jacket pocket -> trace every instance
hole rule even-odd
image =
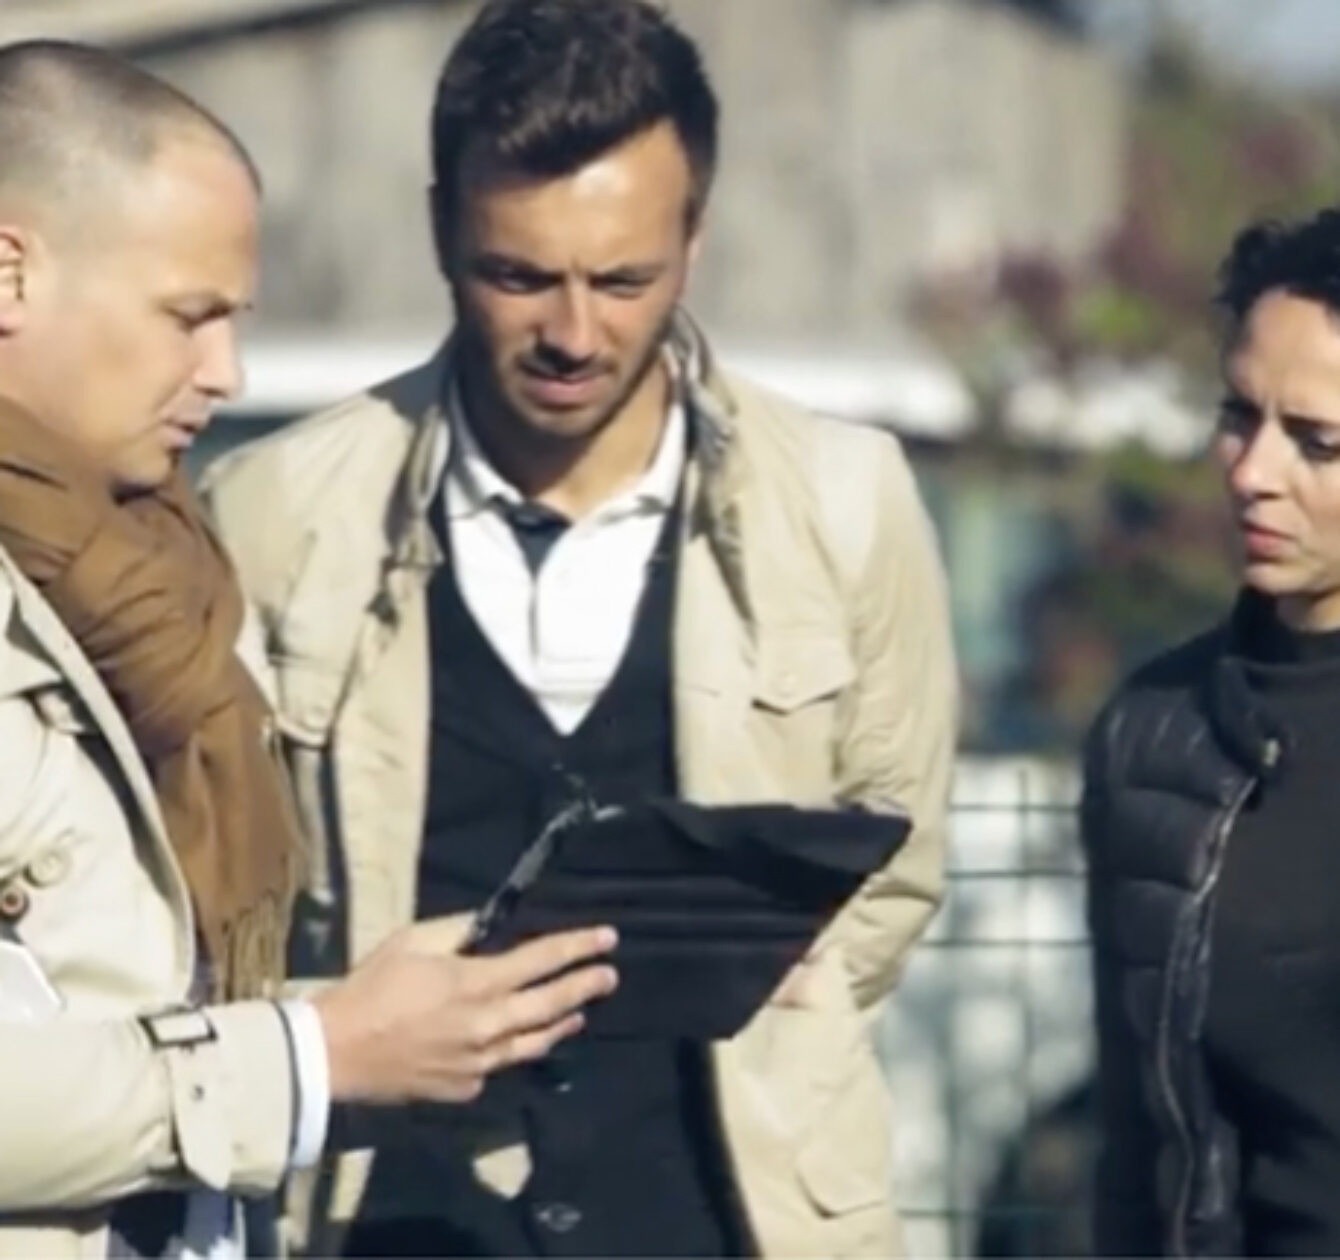
[[[854,662],[844,640],[833,627],[763,628],[760,635],[752,682],[752,705],[746,737],[751,758],[765,766],[775,789],[794,805],[830,804],[835,790],[840,698],[855,678]]]
[[[834,1218],[886,1203],[893,1213],[893,1145],[892,1112],[888,1089],[873,1051],[866,1046],[853,1063],[853,1070],[802,1143],[797,1156],[797,1171],[803,1187],[819,1213]]]
[[[831,628],[801,627],[783,629],[767,628],[760,637],[753,687],[754,703],[763,710],[785,715],[836,697],[855,678],[855,666],[844,639]]]

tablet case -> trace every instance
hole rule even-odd
[[[600,1037],[662,1037],[705,1041],[730,1037],[747,1023],[867,876],[890,861],[907,838],[911,822],[905,817],[854,810],[800,808],[777,805],[707,807],[669,799],[604,810],[580,797],[562,811],[527,849],[507,879],[479,913],[468,949],[494,953],[536,935],[569,928],[611,923],[621,935],[614,961],[621,978],[616,993],[587,1009],[587,1034]]]

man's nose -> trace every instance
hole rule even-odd
[[[236,329],[230,319],[218,319],[201,326],[196,332],[199,350],[198,366],[193,383],[199,391],[217,399],[231,399],[240,393],[245,381]]]
[[[541,332],[541,349],[554,363],[556,367],[571,369],[582,366],[596,357],[599,350],[598,326],[593,295],[585,286],[566,286],[555,297],[554,305]]]

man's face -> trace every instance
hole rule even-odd
[[[696,241],[687,226],[691,184],[690,166],[673,126],[665,122],[624,143],[568,175],[543,181],[484,169],[465,159],[456,221],[446,234],[448,268],[471,396],[501,414],[493,419],[545,442],[585,441],[615,419],[640,390],[648,387],[671,316],[684,290]]]
[[[1282,617],[1293,626],[1315,630],[1340,628],[1340,326],[1331,312],[1318,303],[1277,291],[1264,295],[1252,309],[1226,361],[1226,396],[1221,413],[1215,452],[1224,472],[1243,552],[1243,574],[1246,585],[1277,599]]]
[[[6,347],[0,389],[78,446],[107,476],[114,493],[125,494],[151,489],[167,481],[187,448],[209,422],[216,403],[235,394],[241,385],[235,326],[237,313],[252,302],[256,280],[258,197],[249,175],[233,155],[207,141],[184,138],[167,142],[146,171],[119,194],[80,239],[53,233],[27,259],[22,316]]]

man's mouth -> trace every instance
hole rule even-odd
[[[524,366],[522,372],[525,382],[525,392],[533,398],[547,405],[558,407],[577,407],[589,401],[598,394],[608,374],[602,370],[589,371],[575,374],[555,374]]]
[[[167,431],[169,443],[173,446],[182,449],[188,448],[208,425],[208,417],[203,418],[171,419],[167,421],[165,427]]]

